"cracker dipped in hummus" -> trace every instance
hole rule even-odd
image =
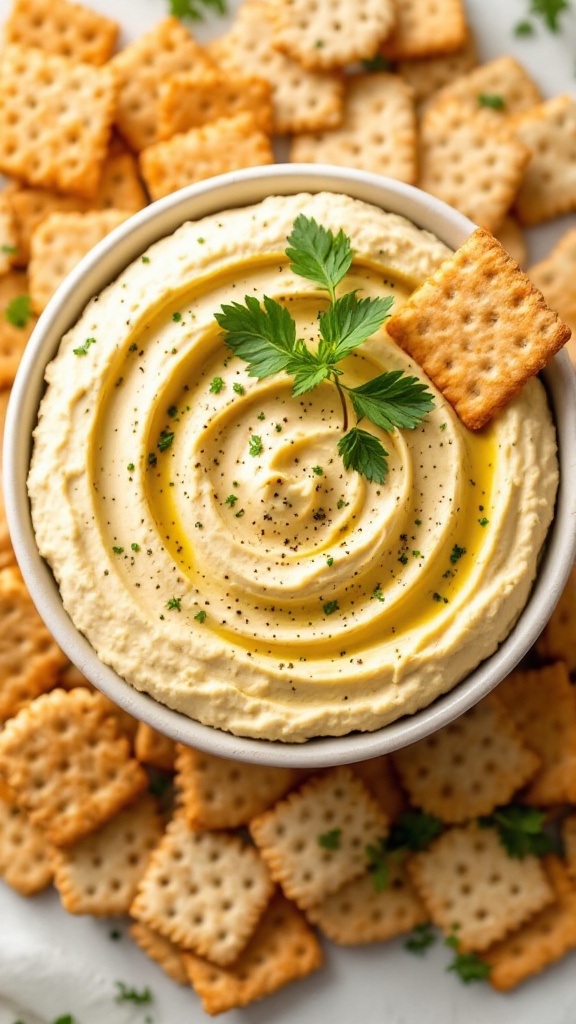
[[[361,424],[386,451],[387,473],[367,475],[346,466],[337,449],[345,428],[341,396],[330,379],[294,398],[292,378],[284,372],[257,379],[231,348],[215,315],[248,297],[270,297],[291,313],[299,337],[313,350],[318,341],[318,320],[330,302],[325,290],[294,272],[285,249],[295,221],[302,213],[333,232],[346,231],[354,256],[342,290],[368,298],[392,296],[394,310],[452,254],[442,242],[404,219],[340,194],[280,196],[188,224],[154,245],[88,306],[48,368],[28,483],[39,550],[52,567],[70,616],[101,658],[133,686],[200,722],[243,736],[298,742],[317,736],[373,730],[427,705],[462,679],[505,639],[526,602],[554,507],[558,478],[555,432],[544,389],[536,377],[481,431],[469,432],[415,362],[388,337],[385,322],[339,364],[343,383],[356,389],[384,372],[398,371],[421,380],[433,394],[433,406],[414,428],[385,430],[365,420]]]

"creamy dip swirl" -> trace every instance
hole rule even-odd
[[[536,379],[482,432],[470,434],[438,393],[434,409],[417,429],[388,434],[363,421],[388,451],[389,474],[382,485],[344,468],[336,447],[343,430],[340,400],[329,382],[294,400],[286,374],[257,381],[228,348],[213,315],[223,304],[265,294],[288,306],[303,339],[315,344],[318,313],[327,307],[327,295],[291,271],[283,249],[295,218],[301,212],[351,237],[355,262],[340,291],[358,289],[360,296],[395,295],[394,308],[450,254],[443,244],[404,219],[341,195],[273,197],[254,207],[231,211],[190,224],[153,246],[88,306],[49,366],[28,484],[38,542],[58,581],[66,609],[102,659],[138,689],[200,721],[245,736],[291,741],[376,728],[428,704],[464,677],[506,637],[526,601],[553,511],[557,482],[555,435],[543,387]],[[350,387],[394,368],[424,378],[421,370],[389,339],[384,326],[340,365]]]

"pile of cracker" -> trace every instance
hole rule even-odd
[[[576,210],[576,100],[567,95],[544,100],[529,73],[508,55],[480,66],[462,0],[256,0],[244,0],[230,29],[203,48],[182,21],[170,16],[117,53],[118,25],[89,8],[64,0],[14,0],[6,23],[0,63],[0,170],[10,181],[0,200],[0,386],[7,385],[33,322],[63,278],[94,243],[141,206],[191,183],[227,171],[274,161],[273,140],[286,135],[292,161],[328,162],[361,168],[417,185],[452,204],[502,241],[521,265],[527,257],[521,228]],[[545,261],[530,269],[531,278],[566,322],[576,327],[576,231],[571,231]],[[31,296],[25,326],[11,330],[1,314],[20,295]]]
[[[65,659],[38,618],[16,568],[0,569],[0,722],[0,876],[23,896],[32,896],[53,883],[69,913],[114,918],[129,914],[129,934],[176,982],[193,987],[209,1015],[243,1006],[319,969],[323,960],[322,936],[344,946],[380,942],[431,926],[483,970],[495,988],[505,992],[576,947],[576,695],[568,670],[576,668],[574,650],[565,644],[569,629],[550,627],[543,642],[539,667],[515,672],[493,693],[447,728],[393,755],[317,772],[236,763],[176,744],[131,717],[98,692]],[[556,853],[511,856],[494,823],[509,805],[540,809],[563,842]],[[387,842],[421,814],[436,825],[415,849]]]

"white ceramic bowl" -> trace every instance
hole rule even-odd
[[[99,659],[85,637],[79,633],[64,610],[56,582],[36,546],[26,487],[31,448],[31,438],[43,389],[45,368],[56,352],[62,335],[74,324],[86,304],[152,243],[175,230],[181,223],[227,209],[256,203],[269,195],[327,191],[346,194],[407,217],[417,225],[430,231],[455,250],[475,228],[472,222],[438,200],[407,185],[363,172],[318,165],[278,165],[223,175],[187,188],[151,205],[120,226],[90,252],[59,289],[39,321],[25,353],[13,389],[7,416],[4,461],[6,508],[11,535],[21,569],[40,614],[66,654],[94,684],[127,711],[176,740],[224,757],[267,764],[315,767],[351,762],[385,753],[414,742],[452,721],[486,694],[514,668],[541,632],[564,586],[576,549],[576,382],[567,356],[561,352],[543,374],[558,430],[561,479],[557,507],[531,597],[516,626],[497,651],[451,691],[426,708],[371,733],[353,733],[343,737],[314,739],[300,745],[241,738],[203,725],[135,690]]]

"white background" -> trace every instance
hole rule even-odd
[[[439,944],[421,959],[408,954],[401,941],[348,950],[326,946],[326,966],[321,972],[249,1008],[222,1016],[230,1024],[344,1024],[358,1020],[365,1024],[576,1024],[576,953],[508,996],[497,995],[485,983],[465,986],[445,970],[451,954]],[[199,1024],[208,1020],[193,992],[178,987],[140,953],[126,934],[121,941],[111,941],[108,934],[113,926],[126,930],[126,923],[70,917],[61,910],[57,896],[52,890],[31,900],[21,899],[0,881],[0,1024],[14,1024],[18,1016],[1,1005],[10,984],[20,985],[1,948],[34,948],[36,975],[57,979],[54,947],[58,947],[78,967],[80,980],[72,994],[46,980],[41,982],[44,1013],[23,1015],[24,1024],[40,1024],[59,1014],[74,1013],[80,1024],[116,1024],[114,980],[141,987],[148,984],[154,993],[154,1004],[127,1015],[141,1024],[149,1014],[155,1024]],[[524,63],[547,98],[559,92],[576,92],[576,9],[562,16],[563,32],[555,37],[540,27],[535,38],[519,39],[514,36],[514,25],[526,16],[530,0],[464,0],[483,60],[510,52]],[[89,0],[92,7],[122,22],[122,44],[151,27],[167,13],[167,0]],[[531,262],[543,257],[554,242],[576,218],[572,217],[529,231]],[[102,977],[102,993],[97,994],[101,1011],[86,1010],[86,988],[82,973],[96,970]],[[230,20],[209,16],[203,26],[193,25],[193,31],[203,41],[223,31]],[[0,23],[6,18],[10,5],[9,0],[0,0]],[[25,1007],[29,998],[29,985],[22,982],[21,998]],[[239,6],[239,0],[229,0],[231,12]]]

